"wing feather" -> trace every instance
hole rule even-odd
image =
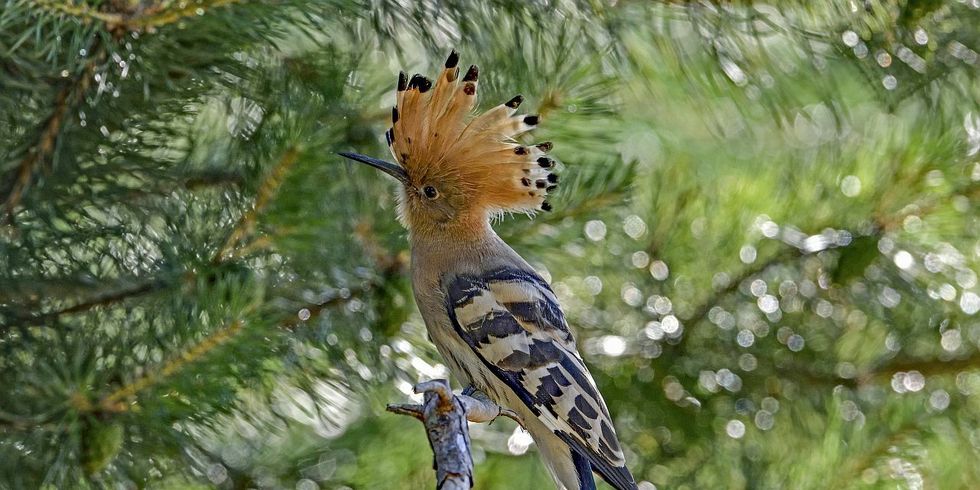
[[[588,370],[577,351],[575,342],[554,293],[545,281],[532,272],[506,267],[478,277],[456,276],[445,282],[448,313],[458,333],[492,372],[507,385],[544,424],[590,461],[596,471],[617,488],[636,488],[629,473],[606,406]]]

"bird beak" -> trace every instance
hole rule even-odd
[[[395,178],[406,185],[410,184],[408,175],[402,167],[393,163],[359,154],[346,152],[339,152],[338,154],[344,157],[373,167]]]

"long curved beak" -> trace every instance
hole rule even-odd
[[[346,152],[339,152],[338,154],[344,157],[373,167],[395,178],[404,184],[409,185],[410,181],[408,175],[402,167],[393,163],[359,154]]]

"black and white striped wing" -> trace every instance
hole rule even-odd
[[[624,456],[617,439],[605,404],[579,354],[555,295],[547,283],[533,272],[516,269],[501,269],[478,277],[466,276],[454,277],[445,282],[448,313],[457,332],[492,372],[509,386],[540,420],[580,454],[588,459],[593,469],[616,488],[635,488],[636,484],[625,466]]]

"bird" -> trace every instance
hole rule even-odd
[[[471,391],[478,390],[495,403],[518,414],[559,490],[595,489],[594,472],[617,490],[638,488],[627,466],[608,409],[580,353],[558,300],[550,285],[491,228],[502,215],[552,210],[547,198],[559,183],[555,160],[549,155],[553,143],[521,144],[516,138],[540,125],[539,115],[516,113],[524,99],[520,94],[480,114],[475,114],[480,69],[472,64],[460,78],[459,54],[453,49],[435,82],[417,73],[410,78],[400,71],[390,127],[384,134],[395,163],[347,151],[340,155],[388,174],[400,183],[397,201],[397,218],[407,228],[411,251],[411,279],[414,295],[429,336],[453,375]]]

